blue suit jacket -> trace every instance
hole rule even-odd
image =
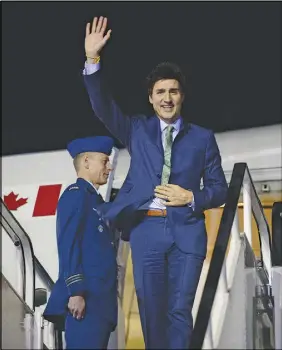
[[[154,188],[160,184],[164,158],[164,153],[161,138],[160,122],[157,116],[148,117],[140,115],[130,117],[123,114],[110,95],[102,76],[102,70],[93,74],[84,76],[85,85],[89,95],[91,104],[96,116],[104,123],[109,130],[128,150],[131,156],[130,169],[123,185],[113,203],[108,204],[103,210],[106,218],[123,227],[126,231],[130,231],[129,225],[132,221],[133,215],[142,205],[151,201],[154,196]],[[174,184],[193,191],[195,203],[195,210],[188,206],[176,207],[167,207],[168,222],[172,226],[176,244],[185,252],[202,255],[206,255],[206,234],[203,211],[207,209],[220,206],[225,202],[227,190],[227,184],[221,164],[221,159],[218,147],[213,132],[204,128],[183,121],[180,131],[174,141],[172,149],[172,168],[169,183]],[[200,182],[203,177],[204,188],[200,188]],[[122,235],[123,239],[127,240],[130,235]]]
[[[117,273],[116,252],[113,234],[98,214],[96,209],[98,205],[103,202],[102,198],[96,191],[93,186],[83,179],[79,178],[76,183],[68,186],[60,198],[57,209],[57,239],[59,262],[59,277],[53,288],[44,313],[44,317],[48,320],[57,324],[62,329],[64,325],[64,320],[67,313],[67,305],[70,296],[81,295],[85,297],[86,303],[86,312],[93,310],[111,322],[115,327],[117,320]]]

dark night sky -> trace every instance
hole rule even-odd
[[[280,111],[281,77],[281,36],[280,32],[281,14],[281,4],[277,2],[206,2],[94,2],[2,2],[2,154],[10,154],[48,150],[63,149],[72,138],[108,133],[92,112],[81,74],[84,63],[84,42],[85,24],[95,16],[103,15],[109,17],[109,26],[112,30],[112,37],[102,56],[103,68],[113,95],[124,111],[131,114],[138,113],[153,114],[146,97],[145,77],[157,63],[168,60],[178,63],[189,78],[189,97],[186,101],[183,113],[192,122],[212,129],[216,132],[247,127],[281,123]]]

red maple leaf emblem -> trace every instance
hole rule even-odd
[[[9,210],[16,210],[21,206],[22,206],[27,203],[27,199],[29,198],[21,198],[17,199],[18,195],[19,194],[14,194],[14,192],[11,192],[8,196],[4,195],[4,202]]]

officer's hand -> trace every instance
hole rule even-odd
[[[100,17],[99,20],[96,16],[93,20],[92,27],[90,31],[90,23],[87,23],[86,27],[85,46],[85,52],[87,57],[91,57],[93,58],[99,56],[99,54],[101,50],[105,45],[109,38],[110,38],[111,30],[108,30],[105,36],[104,35],[106,30],[107,24],[107,18],[105,17]]]
[[[81,296],[73,296],[69,298],[68,307],[69,310],[73,317],[77,319],[80,319],[84,317],[85,307],[85,301],[83,297]]]
[[[188,204],[192,202],[193,200],[193,194],[191,191],[184,189],[181,187],[177,185],[171,184],[166,184],[168,185],[164,185],[156,186],[155,191],[155,196],[159,198],[165,200],[161,202],[166,206],[183,206]]]

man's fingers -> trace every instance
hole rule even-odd
[[[170,187],[167,185],[160,185],[155,187],[155,191],[159,191],[164,193],[168,192],[171,193],[175,192],[175,188],[172,186],[176,186],[174,185],[170,186]]]
[[[102,22],[101,33],[104,37],[104,35],[107,25],[107,18],[105,17]]]
[[[78,311],[75,309],[74,308],[71,312],[72,315],[75,319],[77,316]]]
[[[96,29],[96,33],[100,33],[101,29],[103,24],[104,18],[101,16],[98,21],[98,23]]]
[[[180,206],[183,204],[181,204],[177,201],[173,201],[165,202],[164,200],[163,204],[166,206]]]
[[[157,193],[166,194],[169,192],[172,192],[167,189],[163,187],[158,188],[157,186],[154,191]]]
[[[157,190],[167,190],[167,186],[163,185],[159,185],[154,188]]]
[[[77,314],[77,319],[82,319],[84,318],[85,310],[85,306],[80,305],[82,306],[78,309]]]
[[[155,196],[156,196],[160,198],[166,198],[170,195],[167,193],[163,192],[159,192],[155,191]]]
[[[107,18],[102,16],[100,16],[99,19],[96,17],[94,17],[92,24],[92,33],[99,33],[103,35],[104,35],[107,25]],[[86,31],[86,35],[89,35],[90,33],[90,25],[89,23],[89,27],[87,23]],[[107,33],[108,39],[110,35],[110,34],[109,30]]]
[[[166,192],[158,190],[156,190],[154,191],[155,195],[167,195]]]
[[[176,187],[177,186],[179,185],[171,184],[166,184],[165,186],[168,188],[172,189]]]
[[[84,310],[74,309],[71,311],[72,316],[77,319],[79,319],[83,318],[84,312]]]
[[[87,23],[86,28],[86,36],[90,35],[90,23]]]
[[[92,25],[92,32],[96,32],[97,22],[97,17],[94,17]]]
[[[77,310],[76,318],[78,319],[82,319],[83,317],[83,311],[79,310],[78,312]]]
[[[161,199],[168,199],[168,196],[163,194],[155,194],[156,196],[157,197]]]
[[[164,202],[163,204],[166,206],[179,206],[173,202]]]
[[[110,37],[111,34],[111,30],[108,30],[106,35],[105,35],[103,40],[104,42],[105,44],[106,42]]]

